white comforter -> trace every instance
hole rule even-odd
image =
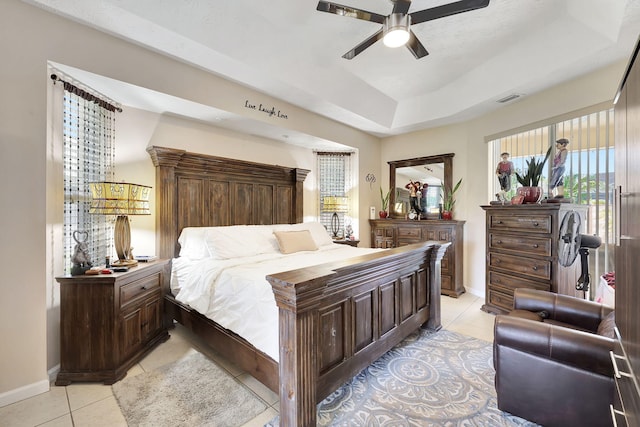
[[[316,251],[305,251],[286,255],[274,253],[224,260],[205,259],[197,260],[182,257],[173,259],[171,282],[171,289],[177,300],[187,305],[226,328],[234,332],[277,361],[279,356],[278,335],[278,311],[271,286],[266,280],[266,275],[349,258],[377,251],[381,249],[357,248],[339,244],[331,244],[321,247]]]

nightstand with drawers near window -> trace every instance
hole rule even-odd
[[[61,366],[55,385],[66,385],[78,381],[92,381],[112,384],[123,378],[129,369],[158,344],[167,340],[169,336],[163,321],[163,288],[168,260],[160,260],[148,263],[142,263],[126,272],[109,274],[56,277],[60,287],[60,336]]]

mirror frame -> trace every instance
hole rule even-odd
[[[389,200],[389,206],[395,206],[396,182],[396,169],[399,168],[413,166],[417,166],[436,163],[444,163],[444,186],[451,189],[453,172],[452,174],[454,152],[445,154],[408,159],[393,161],[388,161],[389,167],[389,188],[392,189]],[[389,208],[389,214],[391,218],[403,218],[395,214]]]

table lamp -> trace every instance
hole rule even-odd
[[[133,259],[130,243],[131,239],[128,215],[150,215],[149,199],[151,187],[147,186],[121,182],[96,182],[89,183],[92,195],[89,213],[93,214],[112,215],[117,215],[114,231],[114,245],[119,260],[110,263],[114,266],[122,266],[129,267],[137,265],[137,260]]]
[[[348,212],[348,198],[343,196],[325,196],[323,200],[322,208],[323,212],[333,212],[331,223],[331,230],[333,234],[333,238],[335,239],[338,237],[338,233],[340,226],[340,222],[339,218],[338,213],[344,213]]]

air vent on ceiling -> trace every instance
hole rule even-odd
[[[515,94],[515,93],[504,97],[496,101],[496,102],[501,103],[505,103],[511,101],[520,97],[522,95],[520,94]]]

